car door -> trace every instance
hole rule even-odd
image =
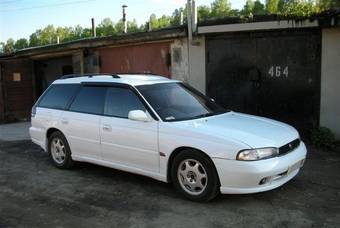
[[[61,117],[61,122],[72,152],[72,156],[75,156],[93,159],[101,160],[100,141],[100,123],[103,112],[106,91],[106,87],[94,86],[82,86],[69,107],[67,111],[64,111]]]
[[[104,110],[104,115],[101,121],[101,143],[103,160],[111,162],[116,164],[139,169],[150,172],[159,172],[158,132],[158,122],[154,120],[148,122],[136,121],[128,119],[128,113],[132,110],[141,110],[146,112],[146,108],[137,95],[131,88],[121,87],[109,87],[107,91],[107,95]]]

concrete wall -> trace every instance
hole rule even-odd
[[[320,125],[330,128],[336,135],[337,139],[340,139],[340,88],[339,90],[340,82],[340,28],[332,28],[328,29],[322,29],[322,42],[321,75],[321,93],[320,116]]]
[[[189,84],[198,90],[205,94],[206,90],[206,86],[205,84],[206,80],[206,76],[205,43],[205,38],[202,36],[195,38],[193,42],[188,46],[188,39],[184,38],[180,40],[176,40],[171,46],[172,66],[172,78],[175,79],[181,80]]]
[[[176,40],[172,43],[170,48],[171,50],[171,75],[173,79],[180,80],[185,82],[188,83],[189,74],[188,63],[188,51],[187,40],[185,37],[184,39]]]

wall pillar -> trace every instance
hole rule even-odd
[[[74,53],[72,56],[73,73],[76,74],[84,74],[84,60],[83,51],[81,51]]]
[[[174,44],[171,44],[172,78],[183,81],[189,84],[201,92],[205,94],[206,92],[205,84],[206,82],[206,76],[205,43],[205,39],[202,35],[201,37],[195,37],[190,45],[187,38],[179,40],[175,40]]]
[[[337,139],[340,139],[340,75],[340,28],[331,28],[327,29],[322,29],[322,45],[321,68],[321,91],[320,114],[320,126],[329,127],[335,134]]]

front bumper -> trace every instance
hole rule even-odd
[[[270,190],[279,187],[290,180],[297,175],[306,157],[307,150],[302,140],[300,146],[293,151],[286,155],[264,160],[256,161],[247,161],[229,160],[217,158],[212,159],[216,167],[219,177],[221,185],[220,190],[222,194],[241,194],[261,192]]]

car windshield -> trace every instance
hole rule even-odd
[[[217,104],[210,98],[202,94],[193,88],[187,85],[180,83],[160,83],[157,84],[137,86],[137,88],[140,92],[150,104],[155,111],[156,111],[163,121],[176,121],[193,119],[205,117],[224,113],[228,111]]]

